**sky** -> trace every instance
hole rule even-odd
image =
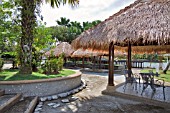
[[[62,5],[58,8],[51,8],[49,4],[43,3],[43,5],[41,7],[41,14],[43,17],[43,22],[45,22],[47,23],[46,26],[54,26],[57,24],[56,21],[56,20],[60,20],[61,17],[65,17],[71,21],[77,21],[81,23],[84,22],[88,21],[91,22],[95,20],[99,20],[103,21],[109,17],[110,16],[127,6],[134,2],[136,0],[80,0],[79,4],[77,7],[73,8],[70,7],[72,6],[66,5]]]

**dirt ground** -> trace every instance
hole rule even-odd
[[[55,100],[51,101],[48,101],[43,104],[43,108],[40,113],[162,113],[170,113],[170,109],[162,108],[164,107],[150,105],[146,103],[139,102],[127,99],[120,98],[112,96],[105,95],[101,94],[101,90],[102,91],[106,88],[107,82],[107,75],[99,76],[95,73],[95,74],[85,73],[83,74],[82,75],[82,79],[86,81],[87,85],[87,88],[76,94],[71,96],[77,97],[79,98],[77,100],[73,100],[67,103],[62,103],[61,101],[62,99]],[[60,104],[60,106],[56,108],[51,108],[53,107],[46,105],[53,102]],[[70,96],[66,98],[69,99],[72,97]],[[119,78],[121,76],[118,76],[114,78]],[[121,82],[117,79],[118,81],[115,82]]]

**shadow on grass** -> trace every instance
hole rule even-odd
[[[65,70],[59,71],[59,74],[57,74],[47,75],[36,72],[34,72],[31,74],[25,74],[25,75],[18,73],[18,69],[8,69],[4,70],[4,71],[0,73],[0,80],[3,81],[8,81],[23,80],[31,80],[42,79],[46,79],[60,77],[66,76],[76,73],[73,71],[69,70]]]

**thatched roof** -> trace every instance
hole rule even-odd
[[[105,56],[106,54],[106,56],[110,53],[107,51],[99,51],[87,50],[89,49],[84,50],[80,48],[80,49],[77,50],[73,52],[72,56],[70,57],[82,57],[80,58],[85,57],[100,56]],[[121,47],[123,48],[118,47],[117,49],[117,45],[114,52],[114,56],[118,56],[127,55],[126,50],[126,48]],[[118,48],[120,49],[122,50],[118,50]]]
[[[72,42],[73,47],[77,49],[78,48],[82,48],[87,49],[87,48],[95,50],[108,50],[109,46],[109,45],[112,41],[115,45],[123,46],[127,46],[128,41],[130,41],[132,45],[133,46],[154,45],[170,45],[170,0],[137,0],[137,1],[121,10],[117,13],[113,15],[93,28],[88,30],[84,32],[76,39]],[[162,46],[160,46],[159,49],[160,51]]]
[[[170,53],[170,45],[166,45],[162,46],[158,45],[160,46],[156,45],[158,46],[133,46],[132,48],[132,52],[135,53],[139,54],[150,53],[154,53],[152,54],[156,53],[161,54]],[[122,48],[124,51],[124,48],[127,53],[128,49],[127,51],[128,48],[127,47],[125,48],[126,47]]]
[[[53,54],[56,56],[60,56],[58,55],[64,54],[66,58],[67,57],[71,56],[71,55],[74,51],[74,50],[70,44],[66,42],[63,42],[58,45],[53,49],[52,49],[44,54],[47,56],[49,56],[53,50]]]
[[[73,52],[74,53],[70,56],[73,57],[82,57],[80,58],[84,57],[88,57],[97,56],[108,55],[108,52],[104,51],[97,51],[87,50],[89,49],[84,50],[80,48],[80,49],[77,50]]]

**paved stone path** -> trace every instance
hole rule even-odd
[[[68,97],[56,100],[50,101],[46,101],[43,105],[42,109],[40,113],[162,113],[170,113],[170,109],[167,109],[162,107],[150,105],[146,103],[143,103],[136,101],[120,98],[112,96],[104,95],[101,94],[101,90],[102,91],[106,88],[107,82],[107,73],[100,73],[99,72],[100,76],[97,76],[98,73],[94,73],[95,75],[88,73],[84,73],[81,78],[85,80],[87,84],[87,88],[78,93]],[[122,76],[120,76],[116,75],[115,80],[118,83],[123,81],[120,81]],[[63,99],[68,99],[69,101],[70,102],[63,103],[62,101]],[[51,103],[55,103],[56,107],[53,107],[49,105]],[[103,76],[100,75],[102,74]]]

